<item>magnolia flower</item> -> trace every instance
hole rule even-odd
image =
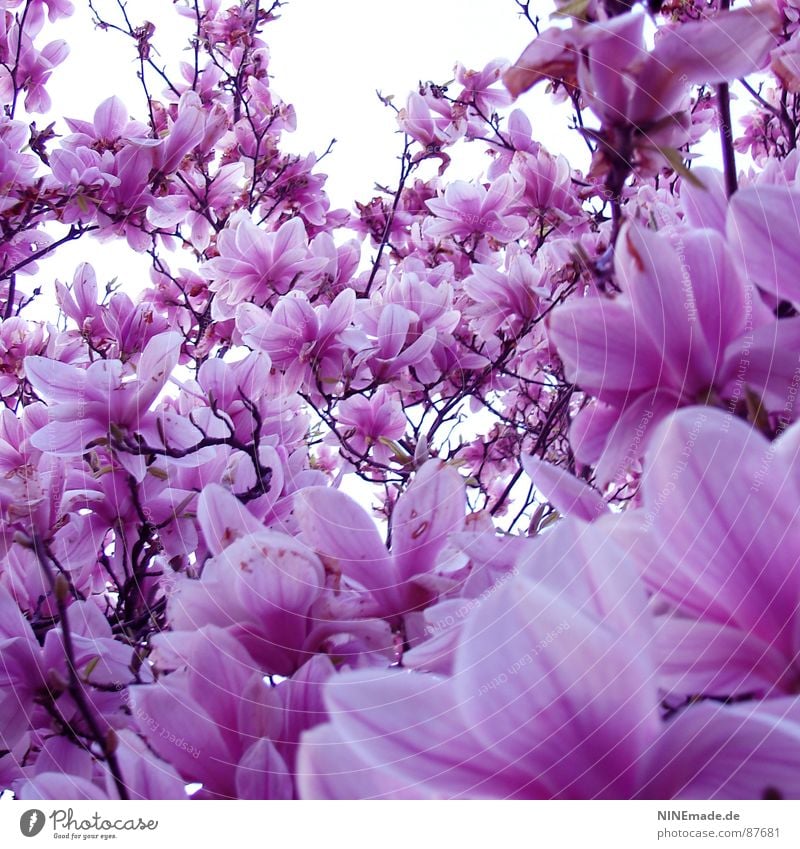
[[[240,213],[219,236],[217,242],[219,256],[209,260],[201,267],[201,273],[210,281],[210,289],[218,294],[213,304],[220,309],[220,318],[232,317],[235,305],[244,301],[254,300],[257,304],[266,304],[276,295],[286,294],[301,276],[315,273],[325,267],[326,261],[310,254],[304,223],[298,218],[287,220],[275,233],[259,229],[249,216]]]
[[[768,391],[779,397],[777,386],[793,358],[788,350],[774,344],[776,339],[790,340],[797,331],[792,324],[774,321],[750,285],[739,274],[719,233],[710,230],[682,231],[654,234],[633,223],[621,232],[615,255],[615,270],[623,292],[613,300],[598,296],[572,300],[555,310],[549,322],[549,340],[556,346],[569,378],[599,401],[597,406],[587,408],[577,417],[573,431],[577,455],[584,462],[597,464],[597,477],[603,484],[621,474],[643,452],[655,424],[678,407],[702,402],[711,397],[742,397],[742,381],[750,382],[758,392]],[[752,349],[746,358],[741,354],[744,348]],[[786,358],[786,366],[774,366]]]
[[[344,289],[331,304],[313,307],[304,293],[295,291],[281,297],[271,315],[250,304],[241,304],[237,311],[237,326],[244,342],[253,348],[266,352],[275,366],[285,371],[291,384],[296,380],[313,386],[313,376],[324,384],[334,384],[341,379],[343,356],[346,348],[341,335],[351,322],[355,306],[355,292],[351,289]]]
[[[800,702],[792,697],[732,707],[701,705],[689,707],[668,723],[659,716],[659,696],[646,597],[630,564],[597,524],[586,526],[565,525],[530,551],[530,566],[474,605],[458,635],[452,674],[398,670],[367,670],[339,675],[322,687],[330,720],[302,736],[298,775],[302,798],[560,798],[760,798],[770,794],[796,799],[800,793],[796,765],[800,750]]]
[[[426,205],[436,217],[425,224],[425,234],[436,237],[451,236],[466,238],[472,235],[488,235],[503,243],[511,242],[521,237],[528,227],[527,221],[520,216],[507,213],[508,208],[514,205],[523,189],[508,174],[495,179],[488,190],[481,185],[458,181],[448,184],[443,197],[426,201]]]
[[[796,694],[800,680],[800,534],[796,525],[800,511],[800,478],[797,473],[800,448],[800,424],[789,428],[772,444],[749,425],[718,410],[696,407],[677,412],[659,428],[647,453],[641,488],[641,506],[625,515],[617,532],[626,541],[662,614],[658,638],[665,688],[682,696],[724,696]]]
[[[383,441],[401,439],[405,432],[407,421],[399,400],[388,392],[383,385],[370,397],[355,395],[342,401],[338,406],[337,417],[350,448],[363,455],[370,453],[377,462],[387,463],[393,456],[392,448]]]
[[[535,38],[504,76],[505,85],[515,97],[543,80],[556,79],[580,91],[603,125],[597,136],[601,140],[592,169],[596,172],[614,167],[615,158],[637,156],[643,165],[665,148],[678,148],[688,140],[688,87],[692,84],[725,82],[759,70],[764,64],[781,23],[773,5],[764,3],[717,14],[714,18],[661,29],[652,51],[647,49],[643,35],[644,16],[637,10],[589,25],[577,24],[569,29],[550,28]]]
[[[182,338],[178,333],[164,333],[151,340],[142,353],[135,378],[123,379],[122,364],[119,360],[97,360],[85,369],[40,356],[26,357],[25,364],[27,378],[38,395],[49,403],[48,413],[51,422],[32,436],[32,443],[41,450],[65,455],[82,453],[90,442],[107,436],[112,425],[124,430],[138,431],[142,426],[145,415],[165,384],[179,358]]]
[[[177,769],[185,781],[203,783],[201,798],[290,799],[293,795],[292,781],[285,764],[270,737],[279,730],[280,705],[259,669],[239,642],[229,632],[205,623],[189,633],[165,634],[155,640],[155,654],[163,668],[174,670],[151,686],[130,688],[131,712],[144,738],[156,753]]]
[[[295,496],[295,513],[304,539],[325,561],[334,563],[345,577],[367,591],[373,598],[381,615],[391,617],[411,612],[430,598],[431,592],[426,577],[436,569],[438,556],[445,546],[449,534],[460,530],[464,522],[465,498],[463,481],[455,469],[432,459],[420,468],[408,489],[398,500],[393,512],[391,552],[387,550],[372,519],[352,498],[334,488],[306,487]]]

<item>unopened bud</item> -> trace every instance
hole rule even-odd
[[[56,697],[68,689],[68,683],[56,668],[51,668],[46,672],[45,680],[47,687],[51,696]]]
[[[113,728],[109,728],[105,736],[104,745],[105,754],[112,754],[117,750],[119,741],[116,733]]]
[[[54,592],[57,602],[65,602],[70,596],[71,592],[69,582],[62,572],[56,575],[54,583]]]
[[[31,539],[25,532],[21,531],[16,531],[13,536],[13,541],[17,544],[24,548],[29,549],[33,549],[33,544]]]

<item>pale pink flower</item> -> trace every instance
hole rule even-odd
[[[361,455],[369,455],[378,463],[388,463],[394,455],[393,449],[384,441],[399,440],[405,432],[407,421],[399,400],[385,386],[381,386],[372,396],[354,395],[340,402],[337,409],[337,420],[342,429],[342,435],[346,438],[348,446]]]
[[[298,278],[313,276],[325,266],[327,262],[311,255],[303,222],[298,218],[287,220],[276,232],[268,232],[256,226],[250,217],[244,213],[235,217],[229,225],[218,237],[217,245],[219,256],[207,261],[201,268],[202,275],[210,280],[210,289],[216,293],[214,304],[219,318],[232,317],[235,305],[245,301],[253,301],[260,305],[268,304],[278,296],[288,293],[298,282]]]
[[[495,179],[488,189],[481,185],[458,181],[448,184],[443,197],[432,199],[425,203],[436,218],[425,222],[425,234],[435,237],[454,236],[464,239],[473,235],[479,236],[488,235],[503,243],[511,242],[521,237],[528,228],[527,221],[520,216],[509,214],[508,209],[514,206],[523,189],[510,175],[504,175]]]

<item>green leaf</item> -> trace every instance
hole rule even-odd
[[[675,172],[681,177],[694,186],[703,190],[708,190],[705,185],[686,165],[681,154],[677,149],[670,147],[660,147],[656,146],[656,148],[664,157]]]
[[[586,20],[586,16],[591,0],[571,0],[558,8],[551,16],[551,18],[562,18],[560,17],[582,20]]]

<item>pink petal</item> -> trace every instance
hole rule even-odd
[[[294,514],[306,541],[321,557],[338,565],[344,575],[368,589],[385,586],[391,582],[389,555],[374,522],[360,506],[349,496],[335,489],[323,487],[305,487],[294,496]]]
[[[685,698],[700,695],[722,697],[756,694],[774,695],[790,691],[794,674],[787,658],[767,642],[740,629],[705,621],[697,621],[674,616],[661,618],[656,635],[660,658],[660,681],[668,693]]]
[[[563,361],[568,379],[599,399],[611,403],[623,403],[631,395],[657,385],[662,373],[661,351],[654,345],[651,337],[639,324],[629,307],[622,303],[598,298],[586,298],[566,303],[554,312],[549,322],[548,336]]]
[[[769,798],[800,799],[800,771],[796,768],[800,758],[800,699],[782,698],[722,707],[705,704],[693,706],[683,711],[669,724],[651,753],[649,768],[650,779],[641,793],[644,798],[729,799],[760,799]]]
[[[762,185],[743,188],[731,198],[727,226],[729,248],[739,259],[747,276],[752,282],[781,299],[789,300],[800,305],[800,240],[796,237],[800,226],[800,192],[782,186]]]
[[[236,784],[237,798],[255,800],[291,800],[294,794],[292,778],[283,759],[270,740],[263,738],[252,745],[240,761],[236,771]]]
[[[103,800],[116,797],[108,797],[99,786],[82,777],[53,773],[42,773],[31,779],[27,779],[15,788],[15,797],[20,800],[57,800],[61,801],[84,800]]]
[[[738,628],[767,642],[790,658],[794,656],[793,638],[800,587],[800,573],[787,553],[800,548],[800,530],[796,524],[800,497],[793,471],[798,459],[776,464],[771,444],[748,424],[721,411],[699,407],[676,412],[653,436],[642,482],[642,508],[625,517],[637,539],[632,552],[641,563],[645,579],[654,592],[688,616]]]
[[[563,515],[568,516],[572,515],[589,522],[608,512],[609,507],[597,491],[565,470],[544,462],[533,456],[526,455],[521,457],[522,466],[537,488],[552,505]]]
[[[430,460],[420,469],[408,489],[398,500],[392,518],[392,549],[398,576],[401,580],[430,571],[435,565],[437,556],[446,543],[449,533],[461,530],[464,520],[466,504],[464,481],[455,469],[437,460]]]
[[[30,356],[25,358],[25,370],[26,376],[39,397],[48,402],[72,402],[84,400],[87,377],[85,370],[50,358],[39,356]]]
[[[216,556],[235,540],[243,536],[261,531],[265,528],[230,491],[217,484],[210,484],[203,489],[198,499],[198,522],[203,533],[203,537],[210,552]]]

